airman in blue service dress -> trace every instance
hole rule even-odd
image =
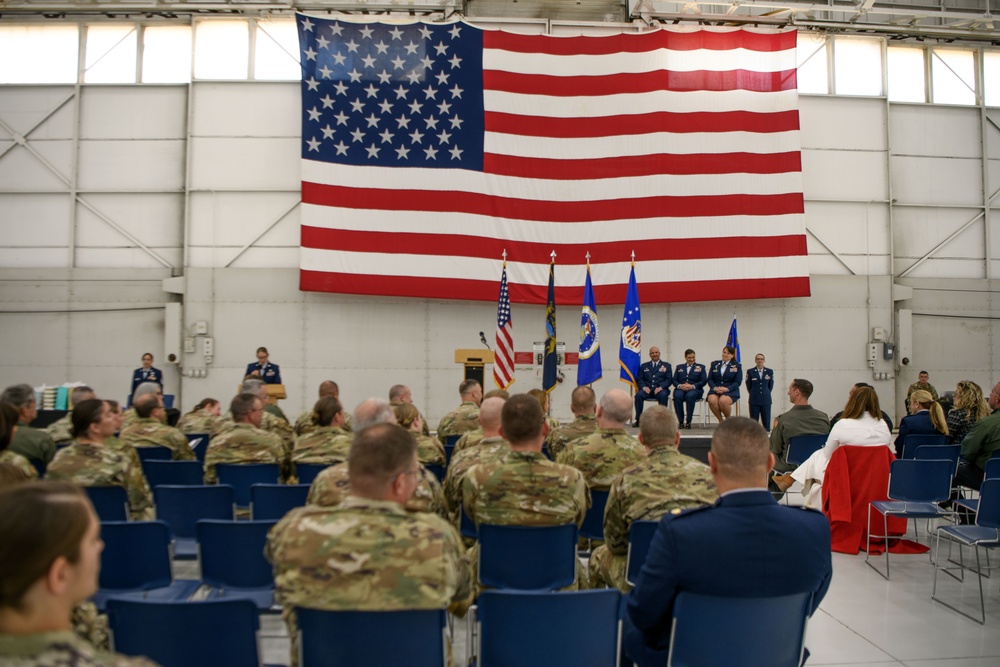
[[[257,372],[261,380],[266,384],[282,384],[279,365],[268,362],[261,364],[259,361],[248,364],[244,377],[249,376]]]
[[[764,367],[755,366],[747,370],[745,385],[748,392],[748,399],[750,418],[761,423],[768,432],[771,428],[771,420],[772,392],[774,381],[774,370]]]
[[[677,366],[674,374],[673,383],[675,388],[673,394],[675,410],[680,428],[690,428],[696,402],[702,399],[705,385],[708,379],[707,371],[704,365],[696,362],[692,351],[687,357],[686,362]]]
[[[637,390],[634,401],[635,405],[635,420],[637,424],[642,413],[644,402],[656,400],[660,405],[667,406],[670,394],[669,390],[672,383],[672,369],[669,363],[661,360],[659,349],[651,346],[650,351],[651,360],[640,366],[637,382]]]
[[[163,374],[161,370],[151,366],[149,368],[141,367],[135,370],[132,377],[130,395],[134,394],[137,387],[144,382],[154,382],[160,385],[162,389],[163,383]]]

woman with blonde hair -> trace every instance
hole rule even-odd
[[[983,395],[981,387],[975,382],[966,380],[958,382],[954,396],[954,408],[948,413],[947,422],[951,444],[960,443],[965,436],[977,422],[990,414],[991,410]]]
[[[901,420],[895,444],[895,451],[897,458],[903,458],[905,441],[909,435],[936,434],[949,435],[949,430],[945,414],[938,400],[933,397],[929,391],[923,390],[917,390],[910,395],[909,410],[910,414]]]
[[[423,433],[424,423],[418,408],[411,403],[399,403],[392,406],[398,425],[412,433],[417,443],[418,460],[422,465],[435,464],[444,466],[446,462],[446,456],[444,446],[440,441]]]

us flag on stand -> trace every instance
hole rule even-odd
[[[495,258],[507,249],[511,302],[543,303],[546,298],[550,252],[579,261],[562,263],[555,297],[562,302],[582,300],[588,251],[597,300],[622,304],[632,250],[650,280],[644,283],[644,302],[807,296],[809,292],[795,72],[795,33],[722,28],[690,28],[598,37],[549,37],[480,29],[465,23],[358,23],[298,15],[302,68],[302,209],[301,290],[492,301]]]
[[[501,389],[507,389],[514,381],[514,353],[513,332],[506,266],[505,261],[502,275],[498,300],[497,321],[494,355],[494,382]]]

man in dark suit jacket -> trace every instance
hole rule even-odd
[[[805,592],[813,593],[811,612],[815,612],[828,589],[832,573],[830,528],[824,515],[813,510],[779,505],[767,489],[767,476],[773,465],[767,434],[760,425],[742,416],[723,421],[715,430],[709,455],[710,468],[721,498],[711,507],[672,512],[661,519],[636,586],[627,599],[623,641],[626,654],[640,667],[666,664],[670,640],[673,606],[677,594],[683,591],[709,595],[737,597],[780,596]]]
[[[638,385],[635,397],[635,421],[637,425],[642,413],[644,402],[654,400],[667,407],[670,394],[669,389],[672,383],[672,370],[670,364],[660,360],[660,350],[656,347],[650,347],[649,352],[651,361],[641,364],[637,380]]]
[[[771,418],[772,392],[774,381],[774,370],[764,367],[765,359],[763,354],[758,353],[755,358],[755,367],[748,369],[745,382],[748,395],[750,418],[755,421],[760,420],[764,428],[769,432],[771,428]]]

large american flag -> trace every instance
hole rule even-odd
[[[597,302],[623,303],[632,251],[643,275],[643,301],[658,302],[801,296],[809,295],[795,69],[795,32],[720,28],[665,29],[600,37],[554,37],[483,30],[466,23],[359,23],[299,14],[298,19],[302,65],[302,209],[301,290],[493,301],[499,257],[507,250],[511,302],[544,303],[552,251],[560,261],[557,302],[581,302],[589,251]]]

